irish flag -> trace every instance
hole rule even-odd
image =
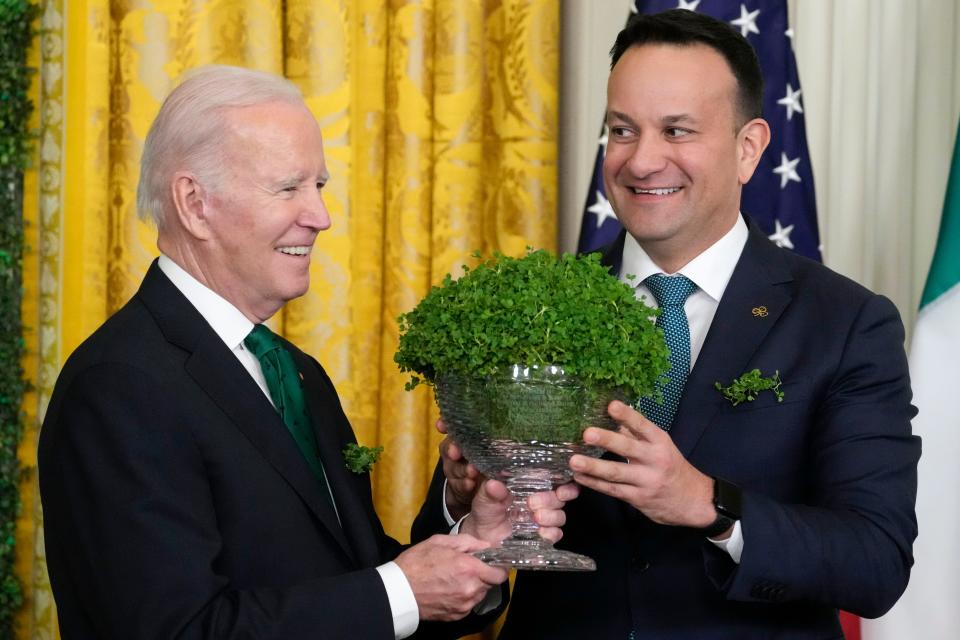
[[[960,476],[960,348],[960,134],[958,130],[936,250],[922,297],[910,353],[910,370],[918,415],[913,422],[914,432],[923,438],[923,451],[919,466],[919,483],[917,505],[919,536],[914,547],[915,564],[906,593],[887,615],[875,621],[863,620],[863,640],[901,640],[915,637],[930,640],[960,639]]]

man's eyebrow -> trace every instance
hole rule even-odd
[[[681,113],[664,116],[660,119],[662,125],[667,126],[673,126],[679,124],[696,124],[698,120],[691,115],[686,113]],[[621,121],[631,126],[636,126],[635,121],[627,114],[617,111],[608,111],[606,115],[606,121],[608,124],[613,121]]]
[[[612,120],[616,120],[624,122],[631,126],[635,126],[636,123],[627,114],[617,111],[612,110],[607,112],[606,117],[606,122],[609,124]]]
[[[679,124],[694,124],[698,121],[692,116],[685,113],[680,114],[664,116],[661,120],[664,125],[669,126]]]
[[[309,174],[301,172],[278,179],[277,184],[283,187],[298,185],[308,180]],[[325,185],[330,179],[329,173],[323,172],[317,176],[316,180]]]

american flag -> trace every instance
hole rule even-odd
[[[763,114],[772,129],[772,138],[751,180],[743,189],[741,207],[777,244],[819,261],[821,257],[813,179],[806,139],[800,84],[792,45],[793,34],[788,25],[787,0],[749,0],[745,2],[726,0],[636,0],[630,3],[630,13],[652,13],[678,8],[702,12],[727,22],[740,31],[757,51],[764,78]],[[578,247],[579,252],[592,251],[612,241],[622,229],[614,214],[603,188],[602,165],[607,136],[602,132],[584,212]]]

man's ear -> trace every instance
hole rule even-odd
[[[755,118],[746,123],[737,134],[738,144],[738,176],[741,186],[749,181],[757,166],[763,152],[770,142],[771,134],[768,123],[761,118]]]
[[[197,180],[196,176],[190,172],[182,171],[173,175],[170,188],[176,216],[183,230],[188,234],[199,240],[209,239],[210,231],[208,222],[209,204],[209,194]]]

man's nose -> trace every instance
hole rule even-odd
[[[637,139],[626,162],[627,167],[634,176],[640,178],[657,173],[665,168],[667,161],[669,147],[667,142],[658,136],[650,135],[641,135]]]
[[[301,225],[320,231],[328,229],[332,225],[329,213],[322,195],[321,191],[318,189],[305,205],[299,221]]]

